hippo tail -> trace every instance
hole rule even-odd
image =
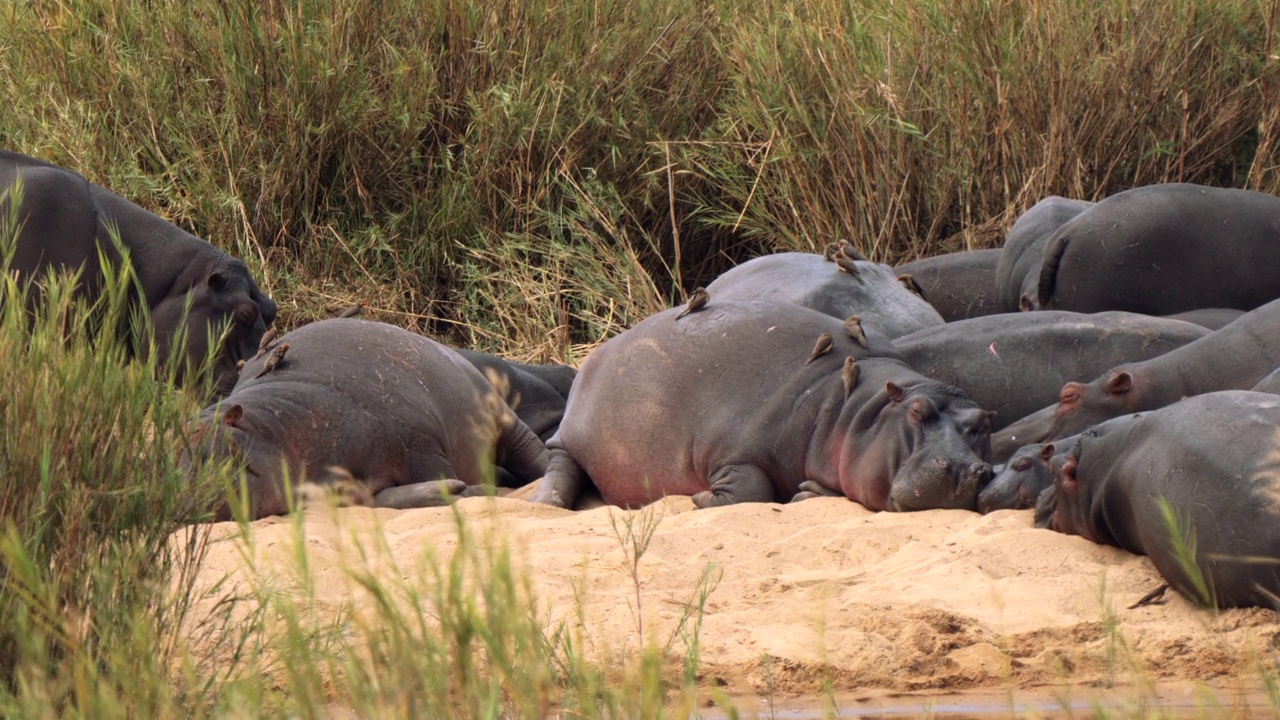
[[[1043,252],[1037,294],[1040,308],[1048,308],[1054,294],[1059,266],[1070,241],[1069,234],[1061,232],[1055,232],[1048,240]]]

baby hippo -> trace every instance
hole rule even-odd
[[[286,512],[286,482],[351,478],[366,487],[377,506],[404,508],[442,504],[444,488],[455,495],[483,483],[486,469],[494,468],[500,485],[517,486],[541,477],[546,467],[546,449],[536,435],[515,415],[480,372],[456,352],[427,338],[387,324],[354,319],[329,319],[306,325],[279,338],[246,363],[231,394],[203,412],[194,438],[201,454],[229,454],[246,464],[249,510],[253,519]],[[223,507],[217,517],[228,518],[230,509]]]

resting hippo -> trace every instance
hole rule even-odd
[[[1251,388],[1280,364],[1280,303],[1279,299],[1250,312],[1225,327],[1187,345],[1149,360],[1117,366],[1087,384],[1068,382],[1060,390],[1057,404],[1044,408],[1004,428],[993,439],[994,457],[1000,462],[1021,446],[1073,435],[1107,419],[1130,413],[1163,407],[1186,397],[1222,390]]]
[[[852,314],[860,314],[864,327],[892,338],[925,328],[944,324],[944,320],[932,306],[900,283],[893,269],[888,266],[864,261],[850,261],[858,270],[857,276],[843,270],[837,264],[816,254],[787,252],[758,257],[727,271],[705,288],[713,300],[770,300],[803,306],[842,320]]]
[[[497,464],[499,483],[516,486],[539,478],[546,467],[546,447],[506,405],[479,371],[454,351],[427,338],[390,325],[356,319],[329,319],[306,325],[285,335],[244,366],[239,382],[228,397],[203,412],[196,442],[207,452],[230,453],[247,462],[247,481],[253,518],[286,512],[284,462],[291,477],[323,480],[347,474],[366,486],[378,506],[411,507],[440,503],[441,480],[455,493],[483,482],[486,466]]]
[[[985,409],[997,411],[992,426],[995,431],[1053,402],[1065,382],[1088,380],[1121,363],[1147,360],[1209,335],[1211,331],[1191,323],[1122,312],[1083,314],[1058,311],[1045,311],[1034,313],[1009,313],[959,321],[916,332],[893,341],[909,365],[930,378],[962,388],[968,396]]]
[[[479,370],[492,383],[504,400],[524,423],[544,441],[550,438],[559,426],[576,370],[568,365],[534,365],[505,360],[482,352],[460,349],[458,353]]]
[[[1035,507],[1039,496],[1053,484],[1050,465],[1052,458],[1070,449],[1078,439],[1079,434],[1049,443],[1037,443],[1021,447],[1010,457],[1006,464],[995,469],[995,477],[980,493],[977,506],[979,512],[984,514],[1003,509],[1026,509]],[[1129,422],[1140,417],[1143,413],[1135,414],[1112,419],[1095,427],[1100,427],[1114,423]]]
[[[1231,308],[1251,310],[1280,296],[1280,263],[1275,262],[1275,239],[1280,236],[1280,198],[1247,190],[1213,188],[1189,184],[1163,184],[1132,189],[1105,199],[1060,227],[1045,246],[1038,292],[1041,307],[1090,312],[1117,310],[1163,315],[1202,308]]]
[[[1018,218],[1006,237],[996,271],[995,280],[998,312],[1015,312],[1039,309],[1038,290],[1043,250],[1050,237],[1058,228],[1095,203],[1051,196],[1037,203]]]
[[[1275,394],[1280,394],[1280,368],[1277,368],[1256,384],[1251,391]]]
[[[1149,556],[1160,574],[1191,601],[1217,607],[1258,606],[1276,608],[1280,593],[1280,507],[1275,503],[1280,494],[1280,398],[1267,394],[1230,390],[1197,396],[1153,412],[1133,422],[1103,426],[1084,433],[1062,460],[1054,459],[1054,489],[1037,513],[1052,529]],[[1193,562],[1204,583],[1200,586],[1180,561],[1179,543],[1187,550],[1181,556]],[[1161,502],[1166,503],[1180,525],[1177,543]]]
[[[236,382],[236,363],[253,355],[265,330],[276,319],[277,305],[260,291],[243,262],[157,216],[69,171],[27,156],[0,150],[0,193],[6,192],[21,177],[22,203],[19,212],[21,227],[11,268],[23,278],[37,277],[51,267],[73,269],[85,266],[81,289],[92,296],[102,289],[102,268],[98,265],[100,249],[117,267],[122,262],[107,228],[118,228],[119,240],[129,253],[150,314],[160,359],[165,361],[179,333],[187,335],[186,360],[175,369],[180,374],[202,363],[212,350],[219,353],[214,369],[214,393],[224,396]],[[210,336],[217,336],[229,322],[228,334],[219,349],[209,348]],[[0,206],[0,218],[8,211],[8,198]]]
[[[920,259],[897,266],[894,271],[898,276],[911,275],[923,291],[924,297],[947,322],[1001,312],[995,293],[995,271],[1002,254],[998,249],[951,253]]]
[[[1221,329],[1246,313],[1242,310],[1221,308],[1203,308],[1164,316],[1170,319],[1182,320],[1213,330]]]
[[[979,489],[990,479],[988,415],[957,389],[930,380],[907,368],[881,334],[869,333],[864,348],[837,319],[786,302],[723,300],[712,293],[706,307],[682,317],[678,307],[651,316],[593,351],[581,367],[559,431],[548,444],[551,465],[534,500],[563,507],[572,506],[580,490],[593,481],[606,503],[635,507],[669,494],[690,495],[699,508],[749,501],[789,501],[795,496],[842,495],[875,510],[973,508]]]

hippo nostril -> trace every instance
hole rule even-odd
[[[947,468],[949,464],[945,458],[939,457],[934,458],[934,463],[938,466],[943,468]]]

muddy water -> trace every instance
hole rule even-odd
[[[1081,720],[1101,717],[1226,718],[1280,717],[1280,705],[1270,699],[1262,688],[1222,684],[1214,686],[1197,683],[1171,683],[1152,688],[1099,688],[1069,687],[1023,690],[1001,693],[980,693],[945,695],[925,695],[890,693],[837,694],[827,698],[811,697],[778,698],[742,697],[732,698],[739,716],[787,720],[816,720],[822,718],[908,718],[925,717],[937,720],[956,720],[1025,717]],[[706,720],[718,720],[731,716],[715,708],[708,708],[699,714]]]

